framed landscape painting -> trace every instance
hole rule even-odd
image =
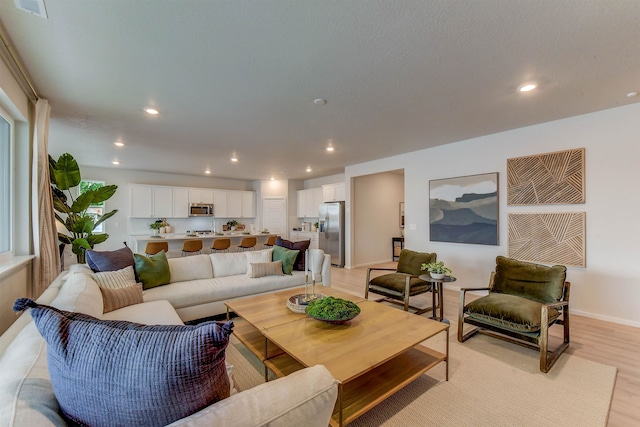
[[[498,245],[498,172],[483,174],[435,180],[429,181],[429,209],[430,241],[451,242],[473,244]]]

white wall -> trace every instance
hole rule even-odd
[[[455,285],[462,287],[486,286],[497,255],[507,255],[507,213],[586,211],[586,268],[568,267],[568,280],[572,282],[571,295],[571,310],[575,313],[640,327],[640,269],[638,243],[640,239],[639,202],[637,186],[640,181],[640,168],[637,164],[640,157],[640,103],[627,106],[509,131],[351,166],[345,170],[345,182],[351,182],[352,178],[373,173],[405,168],[406,248],[437,252],[439,258],[452,267],[458,280]],[[429,241],[428,220],[428,180],[489,172],[499,172],[499,246],[470,245]],[[586,166],[586,203],[578,205],[558,205],[519,207],[506,207],[506,159],[585,146]],[[347,267],[353,264],[354,242],[347,240]],[[359,237],[352,232],[353,214],[348,214],[347,232],[355,242]],[[351,203],[351,187],[346,185],[348,210]]]
[[[357,177],[353,181],[353,215],[354,235],[358,237],[353,242],[354,255],[352,266],[357,267],[391,261],[392,257],[392,237],[397,237],[401,235],[399,215],[399,205],[404,199],[404,175],[396,173],[378,173]]]

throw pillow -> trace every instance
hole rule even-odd
[[[299,250],[290,250],[280,246],[273,246],[273,261],[282,261],[282,269],[284,274],[291,275],[296,258],[300,252]]]
[[[253,277],[252,268],[252,263],[264,263],[272,261],[272,255],[273,249],[273,248],[256,251],[249,251],[245,252],[247,259],[247,274],[249,277]]]
[[[93,273],[93,277],[99,287],[104,288],[116,289],[126,287],[136,283],[133,266],[128,266],[120,270],[114,271],[109,271]]]
[[[209,405],[229,396],[229,382],[225,366],[225,351],[234,323],[205,322],[195,326],[177,325],[143,325],[129,322],[100,320],[84,314],[68,312],[38,304],[28,299],[18,299],[14,305],[14,311],[23,311],[31,306],[31,315],[40,333],[47,343],[48,367],[52,386],[62,413],[71,423],[95,426],[129,425],[144,426],[166,425],[196,412]]]
[[[276,240],[276,245],[289,249],[294,250],[298,250],[299,252],[294,264],[294,269],[298,271],[305,271],[306,266],[305,261],[306,260],[305,253],[310,245],[310,240],[306,240],[302,241],[294,242],[278,237]]]
[[[252,278],[258,278],[267,276],[282,275],[284,274],[282,268],[282,262],[283,261],[279,260],[274,262],[256,263],[251,264]]]
[[[147,256],[138,254],[134,254],[135,264],[135,270],[139,279],[143,284],[143,289],[148,289],[159,286],[169,284],[171,281],[171,277],[169,265],[164,251],[161,251],[155,255]]]
[[[134,285],[114,289],[101,287],[100,289],[103,299],[103,313],[107,313],[114,310],[131,305],[142,303],[143,299],[142,286],[134,282]]]
[[[409,274],[414,276],[418,276],[426,273],[421,270],[421,265],[424,263],[436,262],[437,255],[434,253],[426,253],[411,251],[413,250],[403,249],[400,254],[397,267],[397,272]]]
[[[87,250],[85,254],[87,263],[94,272],[113,271],[120,270],[128,266],[134,266],[134,260],[133,253],[129,247],[126,246],[122,248],[114,251],[101,251]]]

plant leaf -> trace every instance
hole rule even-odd
[[[70,213],[71,211],[70,207],[67,204],[67,198],[65,194],[59,189],[55,187],[52,187],[52,196],[54,208],[57,211],[63,213]]]
[[[86,250],[91,250],[92,248],[86,239],[82,238],[76,238],[72,243],[72,252],[75,254],[81,254]]]
[[[100,216],[100,218],[96,221],[95,225],[96,227],[100,224],[114,215],[119,210],[114,210],[112,211],[107,213]]]
[[[52,183],[53,181],[60,190],[67,190],[80,184],[81,178],[80,169],[75,159],[68,153],[63,153],[53,167],[52,170],[53,174]]]
[[[107,233],[101,233],[97,234],[92,234],[86,237],[88,242],[91,246],[92,247],[96,244],[102,243],[102,242],[106,241],[109,236]]]
[[[93,199],[92,203],[100,203],[112,197],[115,193],[118,187],[117,185],[110,185],[106,186],[103,186],[98,189],[87,191],[93,193]]]
[[[92,217],[88,215],[86,215],[76,219],[73,226],[73,232],[80,234],[90,234],[93,230],[95,228],[95,224]]]
[[[61,243],[68,244],[72,244],[74,239],[72,237],[62,233],[58,233],[58,239]]]
[[[94,201],[94,196],[93,191],[88,191],[78,196],[71,206],[71,210],[75,213],[80,213],[85,211]]]

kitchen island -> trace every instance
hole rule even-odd
[[[209,253],[214,240],[222,238],[231,238],[231,243],[230,252],[235,252],[243,237],[256,237],[256,244],[255,249],[262,249],[270,236],[276,235],[272,233],[263,233],[245,234],[239,231],[233,232],[225,232],[222,234],[217,234],[210,232],[190,234],[182,233],[171,233],[154,236],[148,234],[140,235],[131,235],[130,244],[132,250],[136,253],[144,254],[146,243],[149,241],[161,241],[166,240],[169,244],[168,258],[182,256],[182,245],[185,240],[200,239],[203,241],[203,253]]]

